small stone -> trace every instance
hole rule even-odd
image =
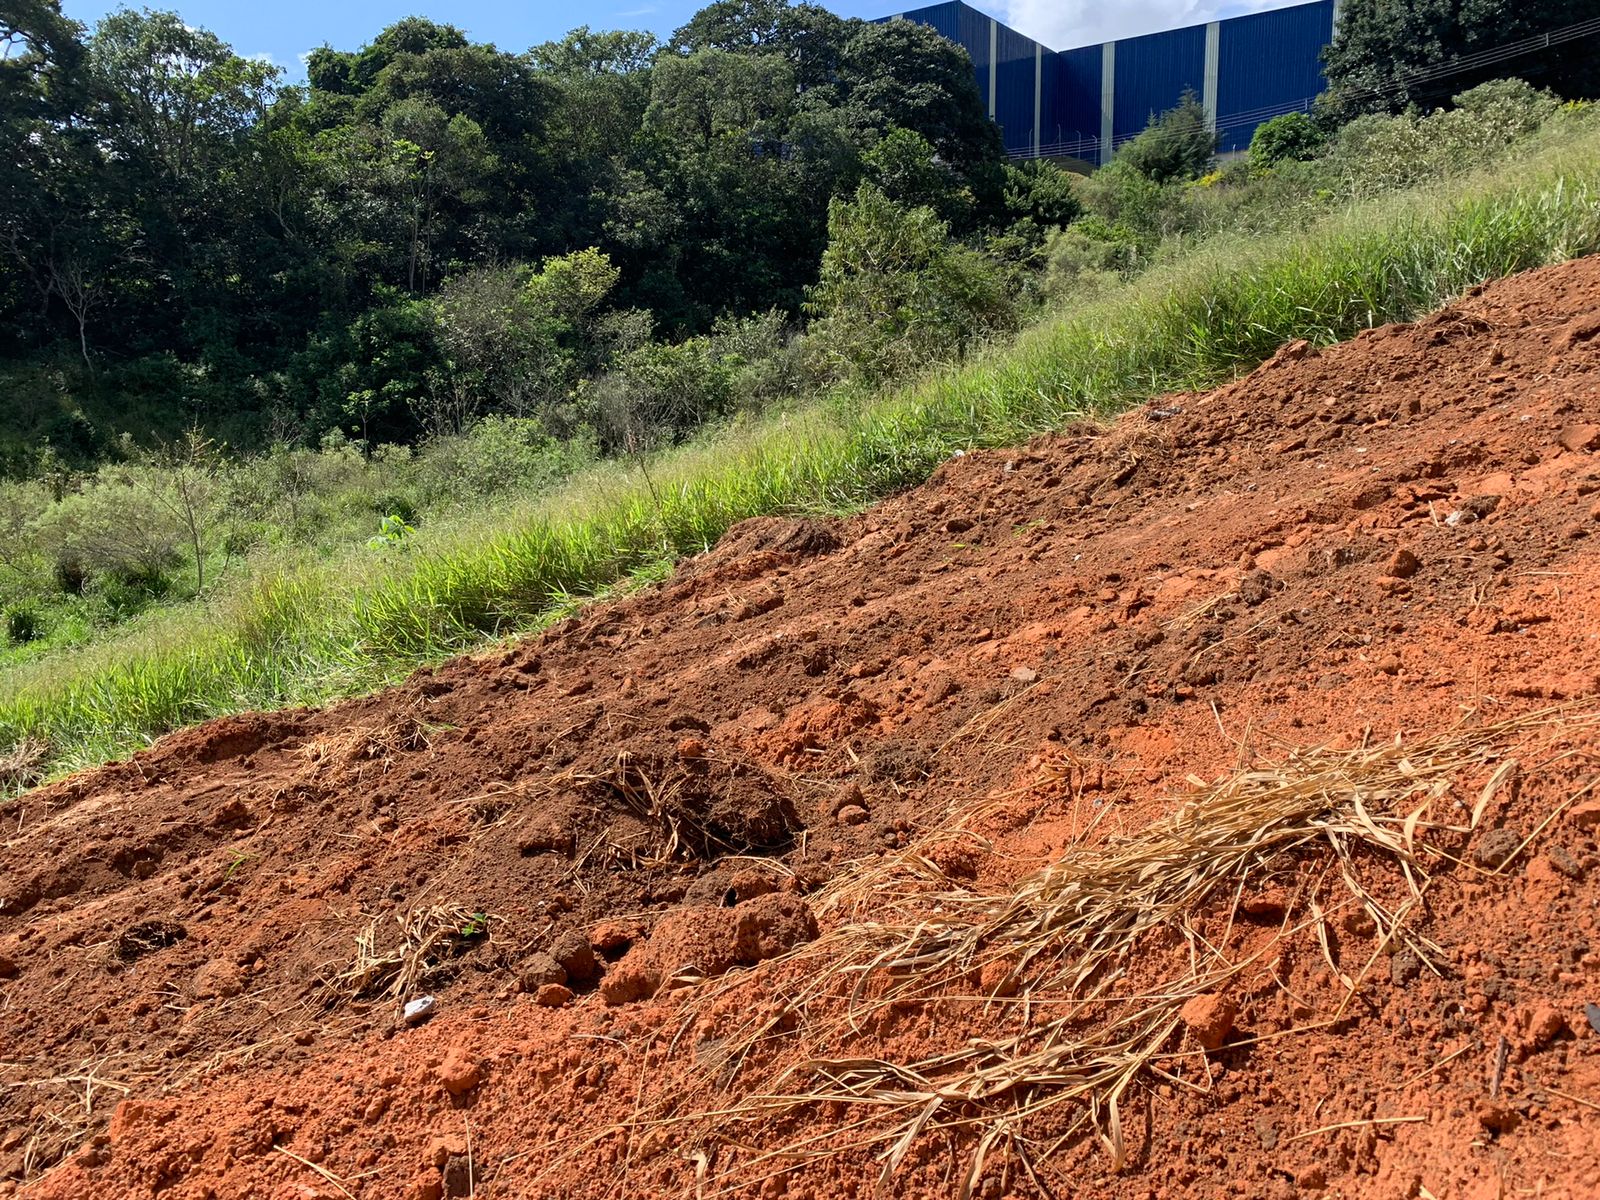
[[[549,984],[566,984],[568,977],[567,970],[549,953],[537,952],[528,957],[519,969],[518,981],[524,993],[537,993],[542,986]]]
[[[424,1157],[424,1162],[435,1170],[442,1170],[451,1157],[465,1154],[466,1147],[463,1135],[451,1133],[434,1136],[429,1142]]]
[[[1588,830],[1600,827],[1600,801],[1589,801],[1570,808],[1567,813],[1566,818],[1567,822],[1575,828],[1582,830]]]
[[[1522,839],[1515,829],[1503,827],[1488,832],[1483,836],[1474,852],[1474,859],[1478,865],[1490,869],[1497,869],[1505,864],[1517,850]]]
[[[607,1005],[616,1006],[651,999],[660,988],[660,973],[649,966],[630,964],[625,960],[609,970],[600,984],[601,994]]]
[[[1326,1185],[1326,1169],[1320,1165],[1313,1165],[1304,1169],[1296,1175],[1295,1182],[1298,1187],[1304,1190],[1322,1190]]]
[[[244,991],[243,974],[239,967],[230,960],[218,958],[209,961],[199,968],[191,979],[190,994],[194,999],[225,998],[238,995]]]
[[[1015,681],[1026,684],[1031,684],[1038,679],[1038,672],[1030,667],[1019,666],[1012,669],[1010,673],[1010,678]]]
[[[6,955],[0,954],[0,979],[15,979],[19,973],[19,969],[15,961]]]
[[[858,805],[846,805],[840,809],[836,815],[836,820],[840,825],[849,826],[860,825],[868,819],[869,814],[866,809]]]
[[[408,1001],[403,1008],[402,1017],[406,1024],[415,1026],[427,1020],[433,1013],[438,1005],[435,997],[428,995],[423,995]]]
[[[1404,986],[1419,976],[1423,965],[1419,958],[1409,950],[1401,950],[1392,956],[1390,962],[1391,981],[1398,986]]]
[[[436,1078],[452,1096],[460,1096],[470,1091],[482,1082],[483,1076],[481,1066],[463,1050],[457,1048],[451,1050],[435,1070]]]
[[[418,1176],[412,1183],[407,1194],[410,1200],[442,1200],[443,1194],[443,1183],[436,1172],[431,1172],[426,1174]]]
[[[1421,564],[1419,559],[1415,553],[1408,549],[1399,549],[1388,559],[1384,569],[1386,575],[1399,579],[1408,579],[1415,575]]]
[[[1504,1104],[1486,1099],[1480,1101],[1475,1110],[1475,1115],[1480,1124],[1488,1131],[1497,1135],[1513,1131],[1520,1122],[1521,1118],[1515,1110]]]
[[[1592,1030],[1597,1033],[1600,1033],[1600,1006],[1592,1003],[1586,1003],[1584,1007],[1585,1015],[1587,1021]]]
[[[1237,1013],[1237,1006],[1225,996],[1213,994],[1192,997],[1180,1010],[1180,1017],[1202,1047],[1207,1050],[1216,1050],[1222,1045],[1233,1028]]]
[[[1572,424],[1562,428],[1558,435],[1558,442],[1566,450],[1576,453],[1590,452],[1600,448],[1600,424]]]
[[[448,1159],[442,1171],[442,1184],[444,1195],[450,1197],[463,1197],[471,1195],[474,1189],[473,1169],[470,1157],[465,1155],[455,1155]]]
[[[599,964],[590,941],[577,931],[570,929],[554,938],[547,953],[564,969],[567,978],[562,981],[583,983],[593,980],[599,973]]]
[[[1552,844],[1545,849],[1545,857],[1555,871],[1569,879],[1581,882],[1585,874],[1581,865],[1566,847],[1559,844]]]
[[[1263,1116],[1256,1116],[1254,1124],[1257,1136],[1263,1149],[1270,1152],[1276,1149],[1279,1143],[1280,1137],[1278,1130],[1269,1117]]]
[[[1391,676],[1398,675],[1402,665],[1399,658],[1391,655],[1378,661],[1377,668],[1381,673]]]
[[[1542,1049],[1568,1031],[1567,1023],[1560,1013],[1552,1006],[1545,1004],[1537,1006],[1530,1014],[1527,1021],[1527,1039],[1529,1044],[1536,1049]]]
[[[639,930],[622,922],[608,921],[597,925],[590,931],[590,942],[593,947],[603,952],[623,950],[629,947],[638,935]]]
[[[691,737],[685,739],[679,744],[678,753],[679,759],[690,760],[704,758],[706,754],[706,744],[700,739]]]
[[[540,987],[535,994],[536,1001],[540,1006],[550,1008],[558,1008],[563,1007],[572,1002],[574,995],[571,989],[561,984],[549,983]]]

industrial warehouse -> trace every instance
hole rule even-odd
[[[1142,130],[1152,114],[1174,106],[1187,90],[1199,96],[1219,136],[1219,153],[1246,150],[1258,124],[1289,111],[1306,111],[1325,87],[1320,55],[1332,39],[1338,0],[1323,0],[1083,47],[1054,51],[958,0],[905,12],[899,16],[931,26],[969,51],[989,114],[1002,128],[1006,150],[1013,158],[1058,157],[1105,163],[1117,146]]]

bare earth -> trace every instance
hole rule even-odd
[[[178,733],[133,758],[27,794],[0,812],[0,1193],[44,1197],[949,1197],[1430,1197],[1600,1197],[1600,1007],[1600,898],[1600,260],[1583,260],[1497,283],[1437,315],[1318,353],[1298,344],[1215,394],[1167,397],[1114,423],[948,462],[928,484],[849,521],[748,521],[661,586],[599,606],[514,649],[452,662],[387,693],[320,711],[250,714]],[[1264,844],[1170,918],[1132,932],[1075,990],[1064,980],[1094,947],[1063,932],[1031,957],[991,927],[959,969],[929,950],[952,913],[995,912],[1053,878],[1105,878],[1115,855],[1164,847],[1173,812],[1247,792],[1263,810],[1341,771],[1325,801],[1354,831]],[[983,1090],[1014,1041],[1054,1064]],[[872,956],[900,928],[926,958]],[[1124,1046],[1133,1013],[1155,1023],[1145,1050]],[[1193,864],[1170,859],[1138,886],[1164,887]],[[432,1018],[408,1025],[399,1003],[433,995]]]

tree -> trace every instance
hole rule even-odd
[[[281,70],[267,62],[239,57],[214,35],[188,26],[175,13],[119,11],[101,21],[88,44],[90,66],[112,98],[112,118],[106,130],[115,153],[146,162],[173,184],[205,182],[219,173],[233,144],[259,121],[272,100]]]
[[[1210,170],[1215,158],[1217,139],[1199,97],[1191,90],[1185,92],[1178,105],[1158,115],[1152,114],[1146,128],[1119,149],[1115,157],[1118,162],[1157,184],[1196,179]]]
[[[912,131],[927,139],[941,160],[963,174],[981,202],[998,203],[1003,148],[998,128],[989,118],[978,90],[971,60],[965,50],[922,23],[900,19],[879,23],[859,23],[844,47],[838,73],[841,106],[856,129],[882,132],[894,126]]]
[[[592,248],[546,260],[537,272],[523,266],[475,268],[448,281],[432,304],[439,340],[449,362],[447,386],[454,408],[447,421],[431,420],[430,425],[460,428],[484,409],[517,417],[549,416],[577,385],[582,375],[600,365],[594,325],[596,313],[616,284],[619,274],[606,255]]]
[[[877,381],[948,357],[988,332],[1014,327],[1017,315],[999,270],[979,253],[951,241],[949,226],[928,206],[907,209],[896,204],[874,185],[863,181],[852,199],[836,198],[829,206],[829,242],[822,261],[820,282],[809,292],[806,308],[816,319],[806,342],[826,373],[839,377]]]
[[[1330,89],[1321,106],[1325,120],[1339,125],[1362,112],[1397,112],[1411,104],[1427,110],[1447,103],[1449,97],[1485,80],[1512,74],[1568,97],[1591,97],[1600,92],[1600,63],[1588,38],[1539,48],[1513,59],[1485,62],[1470,70],[1439,72],[1455,58],[1485,52],[1596,17],[1594,0],[1347,0],[1324,61]]]

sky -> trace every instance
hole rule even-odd
[[[284,68],[291,82],[303,78],[302,55],[324,42],[340,49],[356,49],[387,25],[405,16],[422,15],[463,28],[474,40],[488,41],[514,53],[562,35],[582,23],[597,29],[647,29],[664,37],[683,24],[707,0],[603,0],[590,4],[561,3],[554,0],[329,0],[133,0],[126,6],[174,9],[190,24],[214,31],[241,55],[266,58]],[[1064,48],[1277,7],[1297,0],[967,0],[979,9],[1053,48]],[[844,16],[881,17],[928,1],[911,0],[822,0],[825,6]],[[124,3],[101,0],[63,0],[62,9],[69,17],[90,24]]]

